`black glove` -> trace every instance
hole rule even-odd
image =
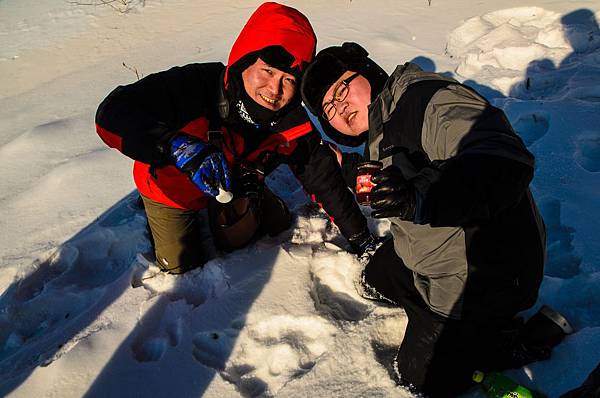
[[[377,237],[372,234],[367,228],[365,230],[350,237],[348,240],[352,248],[352,250],[357,256],[361,264],[366,265],[370,260],[377,249],[385,239],[384,237]]]
[[[262,197],[262,194],[264,186],[264,175],[261,171],[242,163],[236,171],[235,176],[234,193],[239,197],[258,198]]]
[[[371,207],[374,211],[370,215],[375,218],[382,218],[397,217],[403,220],[410,221],[414,221],[416,210],[416,203],[415,190],[411,182],[404,177],[400,169],[395,166],[388,166],[377,174],[372,177],[372,182],[377,185],[371,190]]]

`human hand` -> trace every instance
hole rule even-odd
[[[364,266],[370,261],[373,256],[375,252],[383,242],[386,238],[378,237],[374,236],[368,229],[366,229],[359,234],[354,235],[348,239],[353,251],[356,255],[360,263]]]
[[[375,185],[371,191],[371,207],[374,211],[370,215],[375,218],[382,218],[397,217],[403,220],[410,221],[414,221],[416,210],[416,201],[414,188],[409,180],[406,179],[399,168],[395,166],[389,166],[384,169],[372,177],[372,181]]]
[[[264,172],[248,165],[242,164],[235,172],[235,187],[236,195],[252,198],[261,198],[264,187]]]
[[[223,152],[219,151],[214,147],[188,135],[181,134],[176,136],[171,140],[170,145],[171,155],[177,168],[184,172],[200,190],[212,196],[216,197],[219,193],[219,188],[229,191],[231,188],[231,180],[229,168]]]

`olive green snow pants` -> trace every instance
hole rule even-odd
[[[273,236],[289,228],[292,219],[288,209],[283,201],[266,188],[260,201],[249,200],[245,198],[233,201],[228,205],[221,205],[212,199],[207,212],[180,209],[168,206],[142,196],[158,266],[164,271],[174,274],[179,274],[201,266],[215,256],[215,248],[225,251],[235,250],[244,246],[255,237],[267,234]],[[208,225],[212,235],[212,243],[208,232]]]

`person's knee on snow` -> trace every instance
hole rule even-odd
[[[203,266],[211,257],[206,245],[201,244],[207,235],[207,229],[203,220],[199,218],[198,212],[170,207],[142,196],[153,245],[157,265],[161,270],[169,273],[178,274]]]
[[[284,201],[268,189],[265,189],[263,195],[260,205],[260,230],[262,234],[267,234],[272,237],[277,235],[291,227],[293,218],[291,213]]]

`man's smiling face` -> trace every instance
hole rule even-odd
[[[242,73],[243,84],[247,94],[258,104],[270,110],[275,111],[279,110],[290,102],[296,93],[296,79],[293,75],[284,72],[265,63],[262,59],[258,58],[254,64],[245,69]]]

